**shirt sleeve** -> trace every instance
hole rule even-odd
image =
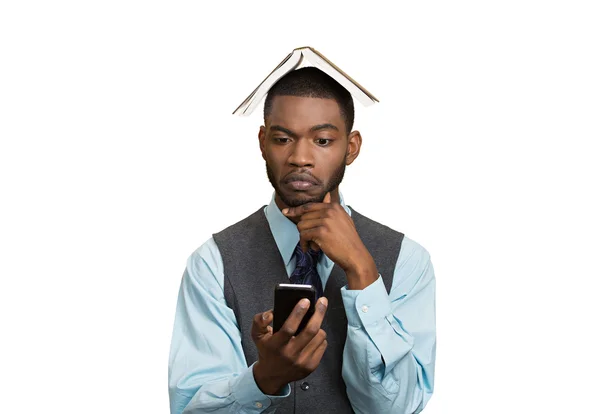
[[[354,410],[359,413],[387,412],[400,414],[417,413],[421,412],[431,397],[433,392],[436,345],[435,314],[435,283],[434,272],[428,252],[420,245],[405,237],[395,269],[392,288],[388,296],[381,277],[363,290],[348,290],[346,286],[342,288],[342,296],[348,320],[348,331],[343,358],[343,377],[347,387],[347,393]]]
[[[283,398],[287,397],[291,391],[289,384],[278,397],[266,395],[260,391],[254,379],[252,368],[247,366],[241,343],[241,336],[234,313],[227,305],[224,296],[223,283],[224,279],[222,259],[216,244],[211,238],[190,256],[181,282],[177,304],[169,358],[169,393],[171,414],[230,413],[273,413]]]

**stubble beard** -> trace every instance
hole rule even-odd
[[[346,155],[341,164],[335,170],[329,181],[323,188],[322,192],[317,195],[312,197],[308,197],[302,192],[303,196],[295,198],[290,198],[281,191],[281,185],[276,180],[273,172],[268,163],[265,161],[268,178],[278,197],[289,207],[295,207],[312,202],[322,202],[327,193],[337,188],[342,181],[345,173],[346,163]]]

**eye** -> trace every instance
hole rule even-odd
[[[285,137],[273,137],[273,141],[277,144],[284,144],[290,141],[290,139]]]
[[[320,146],[327,146],[334,140],[330,139],[322,138],[318,138],[314,141]]]

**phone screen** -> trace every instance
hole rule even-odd
[[[309,308],[298,328],[295,335],[299,334],[304,328],[314,313],[316,298],[316,289],[311,285],[289,284],[278,284],[275,288],[274,306],[273,333],[277,332],[281,328],[296,305],[301,299],[306,298],[310,300]]]

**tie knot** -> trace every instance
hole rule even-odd
[[[295,249],[294,253],[296,260],[296,268],[290,276],[291,282],[295,284],[311,284],[315,289],[317,298],[323,296],[323,289],[321,280],[317,270],[317,263],[322,252],[321,250],[315,251],[309,248],[307,252],[303,252],[299,243]]]
[[[307,252],[303,252],[299,242],[295,249],[296,267],[299,267],[308,269],[312,268],[316,268],[317,263],[321,253],[321,251],[316,251],[309,248]]]

